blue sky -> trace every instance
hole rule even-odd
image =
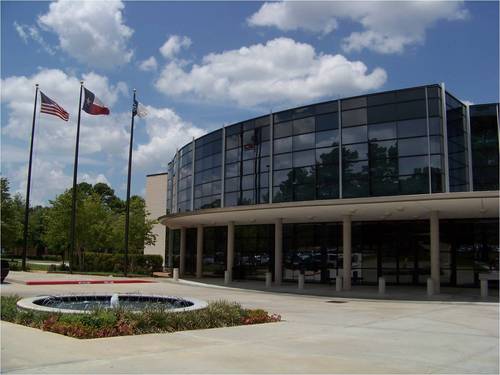
[[[498,102],[499,78],[498,2],[325,2],[321,3],[205,2],[142,2],[100,1],[18,2],[2,1],[1,6],[1,65],[2,175],[10,179],[12,191],[24,194],[35,81],[40,84],[42,91],[70,112],[69,124],[48,115],[38,115],[32,193],[34,203],[46,203],[71,185],[76,119],[80,78],[111,110],[111,116],[82,116],[82,126],[79,181],[108,182],[122,198],[125,192],[128,139],[132,87],[138,89],[138,98],[148,108],[149,116],[135,122],[133,194],[144,194],[145,174],[163,172],[176,148],[212,129],[276,110],[333,98],[445,81],[447,89],[463,100],[475,103]]]

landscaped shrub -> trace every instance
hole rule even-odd
[[[118,253],[104,253],[84,252],[83,257],[83,270],[89,272],[114,272],[116,273],[123,272],[125,263],[124,254]],[[151,275],[153,272],[162,271],[162,257],[158,255],[147,255],[131,254],[129,257],[128,273]]]
[[[1,296],[1,319],[7,321],[27,326],[78,338],[93,338],[154,333],[163,333],[187,330],[227,327],[250,324],[276,322],[281,320],[280,315],[271,315],[264,310],[252,310],[242,308],[239,304],[222,301],[210,302],[206,309],[184,312],[170,312],[152,308],[140,313],[133,313],[122,308],[110,309],[98,309],[89,314],[67,314],[49,313],[18,309],[16,303],[20,298],[16,296]]]

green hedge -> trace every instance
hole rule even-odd
[[[120,253],[103,253],[83,252],[83,271],[90,272],[123,272],[125,263],[124,254]],[[161,255],[143,255],[131,254],[129,257],[128,273],[151,275],[153,272],[162,271],[162,265],[163,261]]]

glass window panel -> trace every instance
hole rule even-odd
[[[237,125],[232,125],[225,128],[226,136],[227,138],[230,134],[231,135],[239,134],[241,131],[241,124],[235,124]]]
[[[431,154],[437,153],[441,153],[442,151],[442,137],[440,136],[431,136],[430,139],[430,150]]]
[[[428,106],[429,116],[441,116],[441,100],[439,99],[429,99],[428,102]]]
[[[293,180],[293,170],[291,169],[285,169],[287,170],[282,170],[273,172],[273,185],[276,186],[283,184],[281,183],[290,182],[290,184]]]
[[[248,146],[254,145],[256,142],[256,135],[254,130],[249,130],[251,131],[245,131],[243,134],[243,144],[246,149],[251,148]]]
[[[426,173],[428,166],[428,161],[427,156],[419,156],[417,157],[410,157],[400,158],[398,167],[400,175],[407,175],[421,173]]]
[[[236,191],[240,189],[240,177],[235,177],[237,178],[230,178],[225,180],[225,191],[228,192]]]
[[[310,116],[315,114],[315,107],[313,106],[307,106],[305,107],[297,108],[293,110],[293,118],[295,119],[299,119],[305,117]]]
[[[317,171],[316,169],[318,184],[326,185],[337,184],[338,184],[339,176],[339,174],[338,165],[320,165],[322,166],[317,166]]]
[[[429,191],[428,178],[428,174],[427,173],[423,174],[418,174],[410,176],[399,176],[400,194],[415,194],[428,193]]]
[[[259,182],[258,180],[259,185],[261,188],[268,187],[269,185],[269,173],[267,172],[265,173],[260,173],[259,178]]]
[[[429,118],[429,126],[430,134],[441,134],[441,118],[437,117],[432,117],[434,118]]]
[[[361,161],[359,162],[351,162],[347,163],[347,162],[343,164],[343,171],[345,176],[347,177],[359,174],[368,176],[368,161]]]
[[[257,181],[254,175],[248,175],[242,177],[242,189],[245,190],[250,189],[254,189],[257,182]]]
[[[398,152],[399,156],[405,156],[416,155],[427,154],[428,150],[427,137],[418,137],[420,138],[400,139],[398,141]]]
[[[396,109],[396,104],[390,104],[386,105],[372,107],[368,107],[367,111],[368,123],[377,123],[388,122],[397,120]]]
[[[337,129],[338,127],[338,114],[336,111],[335,113],[331,113],[329,114],[316,116],[316,131],[321,131],[333,129]]]
[[[268,157],[261,157],[261,158],[257,160],[260,160],[257,165],[257,168],[260,168],[259,172],[260,171],[262,172],[268,170],[270,166],[270,158]]]
[[[251,204],[255,204],[255,190],[246,190],[241,193],[241,197],[238,202],[238,206],[243,206]]]
[[[390,93],[385,93],[370,95],[367,98],[367,102],[368,106],[380,105],[385,104],[394,103],[396,100],[396,93],[394,92],[388,92]]]
[[[402,120],[406,119],[419,118],[426,118],[426,109],[425,100],[420,101],[409,102],[403,103],[398,103],[397,105],[398,119]]]
[[[226,151],[226,163],[230,163],[240,161],[241,149],[237,148],[235,149],[234,149]]]
[[[270,139],[270,126],[268,125],[266,126],[262,126],[264,127],[259,128],[260,132],[260,135],[261,141],[266,141]]]
[[[316,114],[326,113],[333,112],[337,112],[338,110],[338,105],[337,101],[333,101],[325,103],[317,104],[315,110]]]
[[[250,121],[246,121],[242,124],[243,128],[244,131],[251,130],[253,130],[255,128],[255,124],[254,120],[248,120]]]
[[[318,132],[315,134],[316,138],[316,146],[317,148],[322,147],[329,147],[333,146],[338,145],[338,130],[331,130],[327,131]]]
[[[309,184],[305,185],[298,185],[294,186],[294,200],[296,201],[311,200],[315,199],[315,192],[316,188],[314,184]]]
[[[442,173],[442,159],[441,155],[431,155],[431,167],[432,171],[438,173]]]
[[[261,189],[260,193],[258,199],[259,197],[259,202],[257,202],[261,204],[268,203],[269,203],[269,189],[267,188],[265,189]]]
[[[284,185],[277,187],[275,186],[273,189],[273,201],[274,203],[281,202],[285,202],[292,201],[293,199],[293,185],[289,184],[291,185]]]
[[[397,195],[399,192],[399,183],[398,178],[396,175],[395,177],[373,178],[371,180],[371,189],[372,195],[376,196],[380,196]]]
[[[273,161],[273,168],[276,170],[280,169],[291,168],[292,166],[292,154],[290,153],[286,153],[288,154],[275,155]]]
[[[264,142],[263,141],[260,145],[260,150],[257,151],[258,155],[260,152],[260,156],[268,156],[270,152],[270,142],[268,141]]]
[[[356,110],[344,111],[342,113],[342,127],[346,127],[366,124],[367,120],[367,112],[366,108],[361,108]]]
[[[328,148],[324,148],[318,149],[316,151],[316,163],[321,164],[334,164],[338,165],[339,148],[337,147],[332,147]]]
[[[435,87],[428,87],[427,90],[428,97],[438,97],[439,99],[441,91],[440,88],[440,87],[433,86]]]
[[[252,174],[256,173],[255,172],[255,160],[247,160],[243,162],[243,175]]]
[[[228,207],[237,206],[239,194],[240,193],[237,192],[233,193],[226,193],[224,203],[225,207]]]
[[[387,140],[389,141],[370,142],[370,159],[378,159],[393,158],[398,156],[397,141],[395,140]]]
[[[353,127],[351,128],[342,129],[342,143],[345,144],[353,143],[366,142],[367,138],[367,126],[361,126],[357,127]]]
[[[291,122],[286,122],[274,125],[274,133],[273,135],[275,139],[278,138],[287,137],[292,135],[292,122],[290,121]]]
[[[339,193],[338,182],[337,184],[329,185],[320,185],[317,187],[316,194],[317,199],[334,199],[339,197]]]
[[[397,125],[398,129],[398,137],[400,138],[418,136],[422,136],[427,135],[427,124],[426,119],[416,119],[414,120],[399,121]]]
[[[379,140],[396,138],[397,136],[396,125],[395,121],[390,123],[384,123],[373,125],[368,125],[368,135],[370,140]]]
[[[294,152],[293,155],[293,167],[298,167],[314,165],[315,163],[315,150],[307,150],[309,151]]]
[[[293,134],[301,134],[305,133],[314,132],[315,128],[315,118],[313,117],[309,117],[298,120],[294,120],[293,123]]]
[[[226,177],[234,177],[239,175],[240,173],[240,164],[238,161],[237,163],[227,164],[225,168],[225,171]]]
[[[292,119],[292,110],[288,110],[278,113],[274,114],[274,123],[282,122],[287,121]]]
[[[424,99],[425,97],[425,88],[416,88],[414,89],[400,90],[396,92],[397,97],[398,101],[408,101],[420,99]]]
[[[315,133],[308,133],[310,134],[305,134],[293,136],[293,150],[301,150],[305,149],[314,148],[315,146]]]
[[[375,177],[382,178],[380,177],[397,176],[398,174],[398,161],[397,157],[392,159],[378,159],[370,161],[370,174]]]
[[[315,167],[310,166],[312,167],[305,167],[295,168],[293,169],[294,173],[294,178],[293,182],[296,184],[300,184],[315,183]]]
[[[342,110],[354,109],[355,108],[366,107],[366,97],[356,97],[358,98],[346,99],[341,101],[341,104]]]
[[[285,138],[281,138],[274,141],[274,151],[273,149],[274,154],[278,154],[292,151],[292,137],[287,137]]]
[[[368,144],[366,143],[362,143],[360,144],[345,145],[342,147],[343,151],[343,160],[346,161],[350,161],[363,160],[368,159]]]

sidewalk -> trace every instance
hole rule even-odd
[[[248,308],[263,308],[272,313],[281,314],[283,321],[279,323],[150,335],[117,337],[104,339],[80,340],[4,322],[1,325],[2,354],[1,373],[310,373],[499,373],[499,304],[478,302],[381,300],[295,294],[291,292],[294,286],[282,286],[283,290],[278,292],[222,287],[213,283],[205,285],[189,281],[176,282],[168,280],[163,282],[133,285],[122,284],[31,286],[13,283],[0,286],[3,294],[31,295],[65,293],[117,293],[138,292],[192,297],[210,301],[223,299],[238,302]],[[13,273],[12,278],[21,280],[27,276]],[[344,303],[328,303],[333,300]]]

